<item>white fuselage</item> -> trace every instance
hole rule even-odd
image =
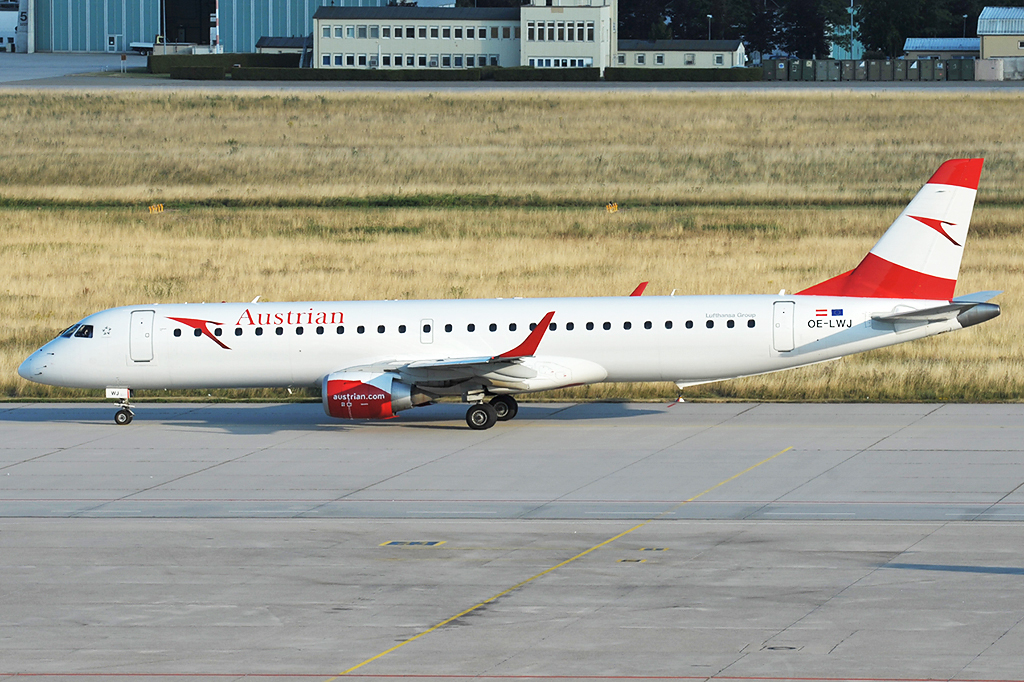
[[[316,386],[331,372],[353,368],[383,370],[401,363],[499,355],[520,344],[546,312],[555,311],[551,326],[535,352],[536,359],[564,369],[555,380],[529,385],[526,391],[601,381],[672,381],[682,386],[775,371],[827,360],[961,328],[957,319],[902,325],[871,320],[871,315],[941,305],[942,301],[790,295],[709,296],[194,304],[159,304],[122,307],[94,313],[78,324],[92,326],[89,337],[58,337],[28,357],[18,373],[38,383],[83,388],[126,387],[137,389],[280,387]]]

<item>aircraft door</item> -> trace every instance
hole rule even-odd
[[[131,324],[129,342],[131,359],[135,362],[148,362],[153,360],[153,343],[152,336],[155,311],[143,310],[131,312]]]
[[[422,319],[420,325],[420,339],[422,344],[431,344],[433,339],[433,319]]]
[[[794,350],[794,319],[795,301],[776,301],[774,305],[773,334],[773,345],[775,350],[781,352],[787,352]]]

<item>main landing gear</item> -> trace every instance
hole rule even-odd
[[[513,397],[506,395],[497,395],[488,403],[478,403],[471,405],[466,414],[466,420],[469,427],[474,430],[483,430],[491,428],[497,421],[507,421],[513,419],[518,414],[518,403]]]

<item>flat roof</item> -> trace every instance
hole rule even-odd
[[[319,6],[313,16],[314,19],[338,20],[392,20],[400,21],[415,20],[438,21],[520,21],[520,8],[426,7],[387,6],[383,7],[341,7]]]
[[[256,46],[258,48],[304,48],[308,42],[312,44],[311,38],[307,36],[293,37],[283,37],[263,36],[258,39]]]

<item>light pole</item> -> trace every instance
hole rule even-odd
[[[963,16],[963,37],[966,38],[966,20],[968,16],[969,15],[965,14],[961,16]]]
[[[850,59],[853,60],[854,58],[854,0],[850,0]]]
[[[713,15],[709,14],[707,14],[708,24],[708,39],[710,42],[711,38],[712,22]]]

